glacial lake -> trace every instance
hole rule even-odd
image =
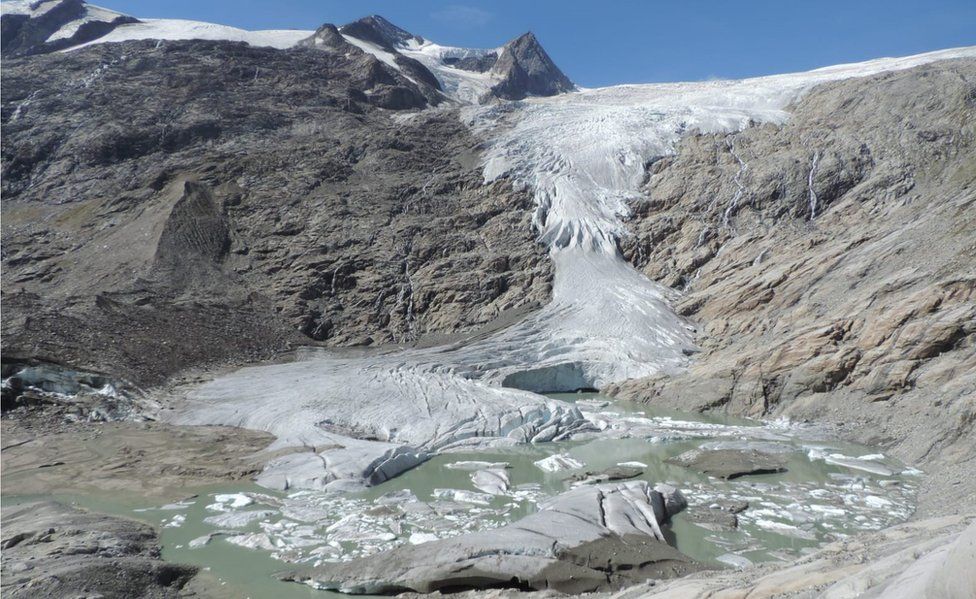
[[[133,496],[56,495],[59,500],[96,511],[135,518],[159,527],[164,559],[203,567],[219,596],[289,599],[340,595],[274,579],[274,573],[325,560],[341,560],[389,549],[404,543],[416,543],[504,525],[535,511],[539,502],[571,488],[571,475],[598,471],[621,464],[639,465],[644,471],[637,479],[675,484],[689,501],[689,508],[674,518],[670,527],[675,546],[685,554],[716,567],[795,559],[822,545],[865,530],[876,530],[907,519],[913,513],[917,473],[869,448],[825,439],[814,431],[782,423],[768,423],[668,411],[614,401],[593,393],[554,394],[550,397],[576,403],[588,418],[606,428],[587,439],[440,455],[391,480],[361,492],[341,494],[307,490],[272,491],[247,482],[195,489],[195,495],[164,506]],[[755,448],[778,455],[786,462],[786,472],[745,476],[729,480],[716,479],[664,460],[701,446],[715,448]],[[738,514],[737,529],[694,522],[694,512],[714,512],[708,506],[747,501],[749,508]],[[476,487],[473,476],[487,461],[508,475],[509,488],[488,493]],[[563,469],[548,471],[538,463],[557,455]],[[10,503],[38,497],[4,497]]]

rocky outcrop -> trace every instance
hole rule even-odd
[[[527,32],[504,46],[498,58],[491,69],[491,73],[499,78],[499,82],[494,85],[490,92],[494,97],[511,100],[518,100],[530,96],[550,96],[574,90],[574,85],[553,62],[533,33]]]
[[[736,571],[709,572],[694,574],[687,578],[660,583],[651,588],[632,588],[610,596],[619,599],[689,597],[695,599],[719,596],[769,598],[787,596],[828,597],[832,599],[853,599],[861,597],[952,599],[968,599],[976,585],[971,565],[976,557],[976,526],[971,518],[947,517],[912,522],[828,545],[816,552],[788,564],[771,564]]]
[[[401,343],[465,333],[548,300],[552,269],[531,229],[528,212],[532,198],[503,181],[483,186],[477,140],[453,113],[425,114],[403,121],[378,108],[399,108],[392,90],[413,86],[402,74],[363,52],[257,48],[232,42],[142,41],[90,46],[70,53],[3,61],[3,357],[40,358],[88,370],[109,372],[139,384],[154,384],[187,366],[261,359],[298,344],[359,345]],[[319,30],[338,44],[335,30]],[[427,102],[420,94],[406,105]]]
[[[784,459],[780,456],[755,450],[721,449],[713,449],[709,450],[695,449],[666,460],[670,463],[699,471],[707,475],[728,480],[748,475],[777,473],[786,471]]]
[[[686,375],[666,379],[632,381],[607,389],[618,395],[677,406],[757,416],[779,416],[858,425],[847,434],[893,448],[898,456],[913,463],[939,459],[941,472],[952,462],[958,470],[944,481],[948,494],[962,487],[952,484],[972,458],[976,360],[976,263],[972,258],[976,240],[976,164],[973,160],[976,62],[956,59],[914,69],[815,87],[792,108],[788,124],[755,126],[731,135],[693,135],[683,139],[676,154],[649,164],[644,198],[632,205],[631,235],[622,242],[623,253],[648,276],[685,292],[677,310],[700,323],[700,353]]]
[[[688,505],[679,491],[664,484],[653,488],[643,481],[581,487],[562,494],[540,505],[540,511],[501,528],[395,549],[349,562],[327,564],[289,574],[285,578],[320,588],[355,594],[391,594],[410,591],[425,593],[502,587],[524,590],[551,590],[573,593],[612,589],[649,579],[670,578],[701,569],[699,565],[667,544],[661,526]]]
[[[139,597],[146,599],[174,598],[180,596],[180,589],[198,572],[195,567],[170,564],[162,561],[155,531],[150,526],[130,520],[99,515],[51,502],[35,502],[3,507],[2,557],[0,563],[3,576],[2,590],[5,597],[18,598],[60,598],[68,596]]]

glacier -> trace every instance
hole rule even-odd
[[[359,356],[308,349],[295,362],[247,367],[215,378],[187,392],[181,407],[166,417],[179,424],[219,424],[262,430],[275,434],[274,453],[258,482],[271,487],[349,490],[385,481],[441,452],[564,439],[598,430],[576,406],[538,394],[598,387],[636,377],[667,375],[684,369],[694,351],[694,326],[670,308],[677,293],[645,278],[620,256],[618,242],[626,233],[628,202],[637,196],[650,160],[673,153],[682,136],[692,133],[730,133],[756,123],[785,123],[789,105],[819,83],[908,68],[933,61],[976,56],[976,48],[962,48],[906,57],[835,66],[803,73],[731,81],[613,86],[515,102],[464,105],[461,118],[488,143],[484,156],[484,181],[506,177],[531,190],[537,202],[532,223],[556,267],[551,303],[509,328],[468,344],[374,352]]]

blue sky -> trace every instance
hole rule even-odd
[[[442,44],[492,48],[526,31],[533,30],[556,62],[578,84],[591,87],[618,83],[698,80],[717,77],[736,78],[801,70],[886,56],[898,56],[957,46],[976,45],[976,0],[933,0],[912,2],[901,0],[780,0],[776,1],[614,0],[591,1],[569,0],[354,0],[97,0],[93,3],[141,17],[183,18],[216,22],[248,29],[296,28],[312,29],[324,22],[342,24],[368,14],[381,14],[403,28]]]

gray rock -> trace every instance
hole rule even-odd
[[[0,54],[4,58],[17,57],[52,52],[75,46],[102,37],[119,25],[140,22],[133,17],[104,11],[91,14],[89,7],[81,0],[54,0],[39,10],[31,10],[26,14],[8,13],[0,16]],[[71,35],[53,40],[48,39],[66,24],[80,19],[85,19]]]
[[[142,387],[156,385],[187,366],[260,360],[305,343],[341,346],[416,342],[434,335],[443,343],[499,321],[513,322],[549,298],[552,267],[530,228],[532,198],[503,182],[483,186],[477,140],[453,113],[423,114],[401,124],[385,110],[384,90],[415,89],[411,106],[427,105],[427,98],[407,78],[323,28],[319,33],[343,45],[334,52],[301,47],[285,51],[228,42],[184,41],[116,43],[4,61],[2,82],[4,270],[3,351],[5,358],[43,357],[84,370],[108,372]]]
[[[765,453],[754,450],[742,450],[730,449],[708,450],[697,449],[688,451],[677,456],[667,459],[669,463],[697,470],[707,475],[725,479],[732,479],[747,475],[768,474],[786,471],[785,462],[781,455]]]
[[[588,471],[575,474],[569,478],[569,480],[585,484],[591,484],[630,479],[639,476],[645,472],[643,468],[619,465],[610,467],[601,471],[595,472]]]
[[[495,97],[512,100],[522,99],[528,96],[550,96],[573,90],[575,86],[557,67],[542,47],[533,33],[528,32],[504,45],[502,53],[491,68],[491,72],[502,79],[489,92]]]
[[[844,434],[855,440],[882,443],[893,456],[938,474],[939,490],[922,496],[923,512],[943,514],[944,506],[972,504],[976,485],[952,486],[952,479],[972,480],[963,473],[976,448],[969,423],[976,375],[976,306],[972,248],[976,246],[974,145],[973,118],[975,107],[972,91],[976,60],[958,59],[898,72],[821,85],[796,101],[784,126],[753,126],[731,135],[690,135],[679,144],[676,155],[656,160],[648,167],[644,198],[632,203],[631,235],[622,240],[623,253],[648,276],[686,292],[676,309],[700,323],[698,342],[702,349],[687,373],[667,379],[628,381],[605,392],[680,409],[717,410],[727,414],[845,423]]]
[[[685,505],[680,492],[666,485],[653,489],[644,481],[580,487],[562,494],[540,505],[539,511],[516,522],[497,529],[414,545],[407,545],[382,553],[344,563],[326,564],[284,575],[285,579],[352,594],[388,594],[408,591],[425,592],[503,587],[527,590],[551,589],[574,593],[616,588],[649,578],[667,578],[697,570],[702,567],[666,544],[661,527],[673,515]]]
[[[2,507],[3,528],[0,563],[3,596],[14,598],[45,598],[58,599],[71,596],[138,597],[146,599],[176,598],[180,590],[198,571],[195,567],[171,564],[162,561],[155,531],[148,525],[129,520],[99,515],[52,502],[35,502]]]

